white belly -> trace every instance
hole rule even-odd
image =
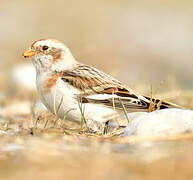
[[[89,104],[91,103],[82,104],[82,108],[80,108],[81,104],[78,100],[78,96],[80,93],[80,91],[70,85],[59,78],[56,83],[56,85],[52,87],[48,93],[45,93],[42,81],[47,77],[43,76],[38,76],[37,79],[37,84],[39,95],[41,100],[44,104],[52,113],[56,114],[62,119],[66,118],[67,119],[72,121],[76,121],[80,122],[81,121],[82,113],[89,127],[93,128],[91,129],[96,129],[95,126],[96,122],[102,125],[104,123],[108,120],[113,118],[114,114],[114,113],[113,109],[96,104]]]

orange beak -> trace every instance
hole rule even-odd
[[[31,50],[26,50],[28,51],[24,52],[23,56],[25,57],[23,58],[29,58],[35,55],[35,51],[30,49]]]

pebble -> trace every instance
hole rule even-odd
[[[172,108],[170,109],[165,109],[156,111],[149,113],[132,113],[132,119],[128,125],[126,127],[124,131],[123,136],[144,136],[165,135],[163,136],[178,134],[182,133],[193,132],[193,110],[188,110]]]
[[[18,86],[24,88],[28,90],[32,90],[32,91],[36,90],[36,74],[35,69],[31,63],[23,63],[15,66],[14,67],[11,71],[11,77],[13,82]]]

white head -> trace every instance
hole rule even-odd
[[[52,39],[39,39],[41,40],[34,41],[30,47],[23,55],[26,59],[27,58],[31,57],[33,63],[36,68],[37,72],[48,71],[61,71],[69,69],[73,67],[76,63],[76,62],[70,51],[62,42]]]

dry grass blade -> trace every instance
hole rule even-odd
[[[64,125],[64,121],[65,121],[67,116],[70,111],[74,110],[76,109],[72,108],[70,109],[66,112],[65,113],[62,119],[61,118],[62,125],[61,123],[61,128],[65,128],[63,127]]]
[[[153,96],[152,98],[153,95],[152,90],[152,86],[151,84],[150,91],[150,104],[148,110],[148,112],[152,112],[152,100]]]
[[[60,109],[63,102],[63,95],[62,97],[59,104],[57,108],[56,114],[57,116]]]
[[[119,100],[123,109],[124,114],[128,122],[128,124],[130,120],[129,120],[126,109],[120,98],[119,99]]]
[[[70,111],[75,110],[75,108],[73,108],[69,109],[68,111],[66,111],[62,120],[65,120],[66,118],[66,117]]]
[[[56,121],[55,119],[54,126],[55,126],[59,118],[58,115],[58,113],[61,107],[63,100],[63,95],[60,100],[60,102],[56,110],[56,103],[54,103],[55,105],[54,111],[56,116]]]
[[[160,107],[162,103],[162,100],[160,100],[157,106],[157,110],[160,110]]]
[[[156,99],[157,101],[156,97],[153,102],[152,111],[154,111],[156,107]]]
[[[44,129],[45,129],[48,123],[48,118],[46,118],[46,123],[45,121]]]
[[[153,91],[152,86],[151,84],[150,98],[150,104],[148,110],[148,112],[152,112],[153,111],[158,110],[158,107],[156,107],[157,103],[156,104],[157,99],[156,97],[153,101]],[[159,104],[159,109],[161,105],[162,104]],[[160,103],[160,102],[159,101],[159,103]],[[157,108],[157,109],[156,110],[156,108]]]
[[[88,130],[88,128],[87,124],[84,114],[83,106],[81,105],[83,105],[82,101],[82,97],[80,97],[80,101],[78,101],[78,104],[81,115],[81,130],[83,127],[84,124]]]
[[[114,114],[116,123],[117,123],[117,129],[120,125],[119,120],[117,114],[115,105],[114,96],[114,91],[112,92],[112,96],[113,110]]]

